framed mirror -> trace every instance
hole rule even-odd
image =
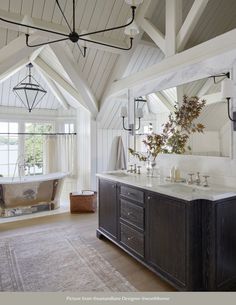
[[[161,133],[163,128],[163,124],[168,121],[169,114],[174,111],[174,106],[177,101],[179,105],[186,94],[188,97],[197,96],[201,99],[206,100],[206,104],[196,122],[205,125],[204,133],[197,133],[191,134],[187,145],[192,149],[184,154],[191,155],[225,157],[231,157],[232,155],[231,149],[232,135],[232,124],[228,117],[226,100],[223,100],[221,96],[221,83],[225,76],[223,76],[216,79],[210,78],[201,79],[196,81],[187,83],[177,87],[167,89],[150,94],[146,98],[147,102],[143,106],[143,110],[144,116],[141,121],[141,127],[134,137],[133,141],[134,149],[139,152],[145,152],[145,147],[142,141],[149,132]]]

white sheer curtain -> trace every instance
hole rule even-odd
[[[68,172],[71,177],[76,177],[76,135],[56,135],[54,136],[46,136],[44,146],[44,169],[45,173],[60,172]]]

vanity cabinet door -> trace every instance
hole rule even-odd
[[[117,231],[118,216],[117,209],[118,211],[117,202],[117,184],[114,182],[100,179],[99,182],[99,229],[103,230],[104,232],[109,234],[112,238],[117,239],[117,235],[118,229]]]
[[[148,194],[147,199],[146,228],[146,257],[149,264],[161,274],[162,274],[168,279],[180,286],[184,287],[186,284],[186,209],[185,202],[177,199],[176,200],[165,196],[154,194]]]

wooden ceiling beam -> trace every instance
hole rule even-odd
[[[156,99],[159,99],[166,108],[172,113],[176,110],[175,109],[171,102],[160,92],[157,92],[153,94],[158,98]]]
[[[7,45],[1,49],[0,50],[0,82],[3,82],[17,72],[30,61],[30,56],[36,52],[38,48],[28,48],[25,44],[25,40],[24,35],[22,35],[12,41]],[[39,39],[37,36],[33,35],[32,37],[33,41],[37,43]]]
[[[141,25],[142,29],[146,32],[156,45],[156,46],[160,48],[165,55],[166,47],[165,42],[165,38],[163,34],[163,33],[160,32],[158,28],[157,28],[146,18],[144,18]]]
[[[195,0],[179,32],[177,36],[177,47],[178,51],[182,51],[187,43],[201,16],[205,9],[207,5],[209,0]]]
[[[75,87],[76,89],[77,87],[86,104],[86,108],[88,108],[92,116],[96,117],[96,116],[98,112],[98,108],[96,99],[91,89],[80,73],[77,68],[77,64],[74,59],[73,55],[69,49],[64,44],[63,48],[64,52],[62,52],[61,46],[57,44],[50,45],[52,50],[60,62],[63,68],[71,80]]]
[[[53,69],[48,65],[39,57],[34,60],[34,65],[37,65],[38,68],[41,69],[44,74],[45,75],[61,87],[74,99],[79,103],[79,106],[83,106],[87,111],[88,109],[87,105],[83,99],[83,98],[79,92],[70,84],[60,75]]]
[[[165,26],[166,30],[165,37],[165,46],[166,48],[165,53],[166,57],[175,55],[177,52],[177,47],[176,36],[182,24],[182,0],[166,0],[166,4],[165,15],[166,13],[165,22]]]
[[[136,94],[148,94],[154,91],[150,91],[149,92],[151,85],[156,92],[157,83],[157,79],[163,77],[168,73],[172,75],[172,80],[169,75],[170,82],[165,81],[165,86],[172,87],[176,85],[177,80],[173,79],[173,75],[179,73],[181,74],[181,79],[178,79],[179,83],[178,84],[192,81],[209,76],[205,69],[201,69],[197,68],[197,65],[216,56],[231,52],[232,51],[231,57],[227,57],[224,61],[218,62],[218,66],[214,65],[212,60],[208,63],[211,67],[208,73],[213,73],[214,69],[220,71],[227,68],[226,64],[227,60],[233,60],[233,55],[236,48],[236,29],[211,39],[190,49],[184,51],[173,56],[166,58],[162,61],[146,69],[119,80],[113,83],[107,95],[107,99],[111,99],[111,97],[120,95],[125,93],[128,88],[136,88]],[[194,73],[190,79],[189,73],[183,73],[187,69],[193,69]],[[140,91],[144,86],[146,87],[142,92],[138,92],[137,87]]]
[[[45,72],[41,69],[40,68],[38,65],[33,62],[34,65],[36,69],[41,76],[43,78],[47,85],[50,89],[53,94],[56,98],[59,103],[63,108],[67,110],[69,109],[69,105],[59,89],[58,88],[53,80],[47,76]]]

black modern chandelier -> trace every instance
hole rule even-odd
[[[62,41],[70,40],[71,42],[76,43],[83,57],[85,57],[87,49],[86,42],[97,44],[113,48],[123,50],[129,50],[132,48],[134,36],[138,34],[139,32],[138,28],[135,22],[135,13],[136,7],[144,1],[142,0],[125,0],[125,2],[131,6],[132,16],[127,22],[126,24],[118,26],[90,32],[86,33],[82,33],[80,34],[76,32],[75,23],[76,16],[75,15],[75,0],[73,0],[72,27],[70,24],[64,13],[60,4],[59,0],[55,0],[58,7],[69,29],[69,34],[59,32],[48,29],[38,27],[31,25],[24,24],[5,19],[0,16],[0,20],[6,22],[23,27],[28,29],[37,30],[45,32],[52,34],[59,35],[63,38],[53,40],[38,44],[30,44],[30,34],[26,33],[26,45],[29,47],[37,47]],[[96,41],[89,39],[89,36],[110,31],[122,29],[125,28],[125,34],[130,36],[130,44],[127,48]],[[84,46],[80,47],[79,41],[83,42]]]
[[[36,107],[45,95],[47,92],[37,81],[32,75],[31,72],[32,67],[33,67],[32,63],[30,63],[26,66],[28,69],[28,73],[24,79],[18,84],[13,88],[13,91],[22,103],[28,110],[30,112]]]

